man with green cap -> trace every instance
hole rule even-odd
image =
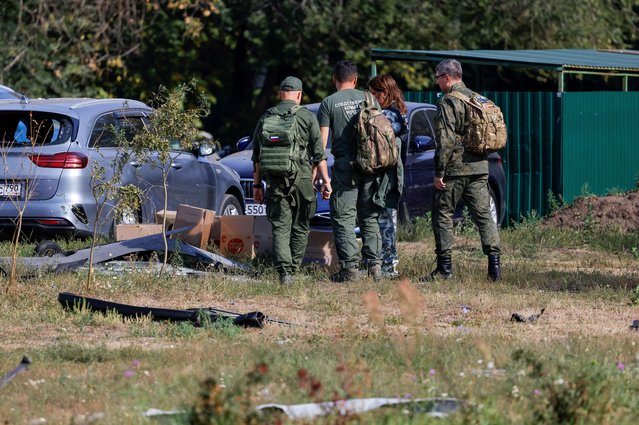
[[[300,79],[290,76],[281,81],[279,92],[280,102],[274,107],[268,109],[258,122],[253,135],[254,150],[252,158],[254,165],[253,198],[258,203],[266,202],[267,216],[272,225],[273,233],[273,253],[276,267],[282,284],[291,284],[295,273],[300,268],[308,240],[309,223],[316,210],[316,199],[312,179],[313,167],[317,167],[318,175],[323,179],[322,192],[323,199],[329,199],[332,190],[329,179],[319,126],[316,116],[306,108],[300,106],[302,94],[302,83]],[[262,185],[262,176],[266,181],[266,194]]]

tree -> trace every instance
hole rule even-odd
[[[161,169],[164,194],[164,211],[168,211],[168,199],[167,182],[172,160],[173,150],[180,148],[192,149],[199,138],[198,125],[202,117],[209,114],[209,105],[205,98],[200,94],[194,102],[197,106],[192,108],[186,108],[187,96],[195,91],[196,83],[192,82],[186,84],[182,84],[171,90],[161,86],[150,105],[154,107],[154,112],[150,117],[149,124],[145,129],[134,136],[130,145],[136,159],[141,162],[146,162]],[[160,273],[162,273],[168,260],[168,245],[165,232],[163,232],[164,244],[164,253],[163,265]],[[166,213],[163,217],[163,230],[166,230]]]

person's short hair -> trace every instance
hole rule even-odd
[[[457,78],[462,79],[462,68],[460,62],[454,59],[447,59],[437,64],[435,69],[436,75],[446,74],[453,78]]]
[[[343,60],[336,63],[333,74],[336,80],[341,83],[346,82],[352,81],[357,77],[358,73],[357,65],[353,62],[348,60]]]

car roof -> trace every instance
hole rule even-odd
[[[427,103],[417,102],[405,102],[406,107],[407,109],[407,113],[410,114],[414,110],[419,108],[424,107],[436,108],[436,105],[431,104]],[[315,113],[317,113],[319,109],[320,103],[313,103],[309,104],[301,105]]]
[[[7,86],[1,85],[0,86],[0,100],[10,100],[21,99],[22,95],[11,88]]]
[[[45,112],[63,113],[73,111],[77,113],[86,112],[97,114],[114,110],[139,109],[151,110],[151,108],[142,102],[136,100],[119,98],[113,99],[73,98],[41,98],[37,99],[27,99],[19,101],[0,101],[0,111],[15,110],[29,110]]]

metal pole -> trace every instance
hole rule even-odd
[[[371,64],[371,78],[376,76],[377,74],[377,68],[376,63],[374,60]]]

